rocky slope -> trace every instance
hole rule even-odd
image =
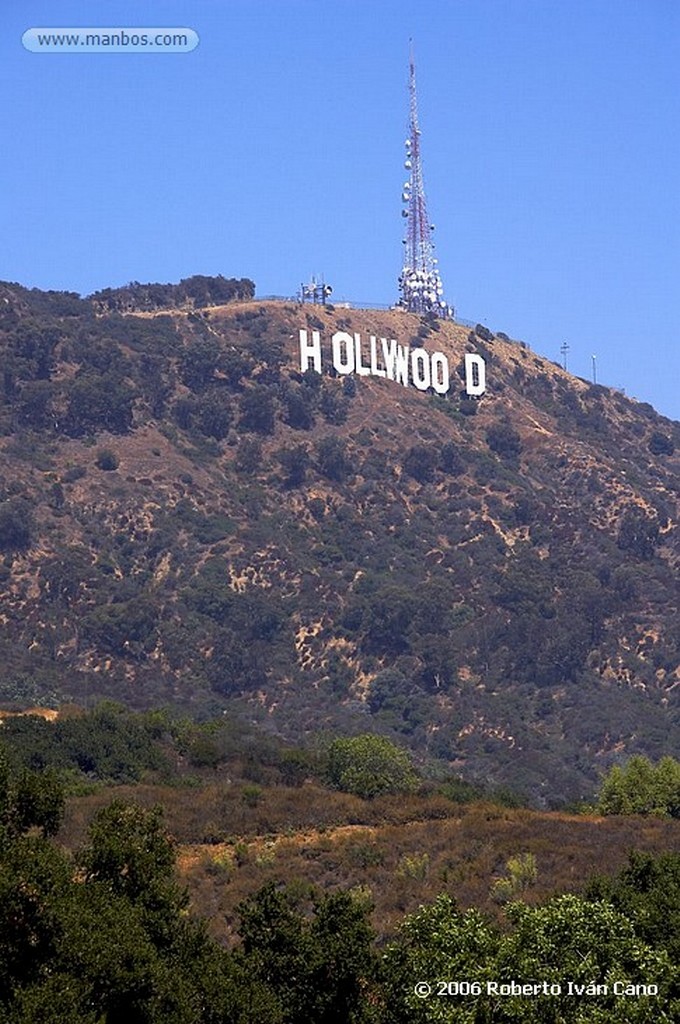
[[[321,730],[383,731],[401,738],[422,758],[445,762],[469,777],[513,785],[545,804],[590,793],[601,769],[638,750],[654,758],[677,748],[680,621],[677,596],[680,425],[610,389],[575,378],[516,340],[407,314],[252,301],[204,304],[244,292],[244,282],[224,282],[213,293],[202,278],[201,290],[108,292],[89,299],[0,285],[0,349],[3,359],[0,453],[0,697],[6,705],[113,696],[138,706],[173,700],[202,709],[234,703],[290,738]],[[299,329],[318,330],[327,354],[334,331],[391,339],[447,356],[454,383],[446,397],[372,376],[338,375],[299,372]],[[476,352],[487,361],[487,392],[477,400],[465,396],[462,379],[465,352]]]

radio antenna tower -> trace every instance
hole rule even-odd
[[[430,223],[427,213],[421,158],[421,132],[418,120],[415,68],[413,47],[411,42],[409,62],[409,86],[410,108],[408,136],[405,142],[406,154],[404,166],[409,173],[408,180],[404,182],[402,193],[402,216],[406,222],[405,254],[402,271],[399,280],[400,300],[399,305],[407,311],[421,314],[433,314],[438,317],[453,318],[453,309],[447,305],[443,298],[443,287],[437,266],[432,238],[435,225]]]

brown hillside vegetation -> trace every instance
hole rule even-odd
[[[240,901],[270,880],[329,889],[360,887],[375,901],[374,924],[381,939],[392,935],[402,918],[444,891],[454,896],[462,907],[474,906],[499,917],[500,909],[489,893],[494,881],[505,876],[508,859],[519,854],[534,853],[537,866],[536,884],[521,896],[529,903],[539,903],[553,893],[580,891],[593,874],[620,871],[632,849],[657,853],[679,847],[680,823],[652,818],[605,818],[504,808],[488,804],[455,805],[441,797],[384,797],[368,802],[308,785],[300,789],[264,789],[251,807],[247,801],[248,787],[219,785],[197,791],[144,786],[118,788],[115,795],[149,807],[162,802],[170,832],[177,840],[178,873],[191,895],[193,911],[210,921],[211,932],[223,942],[233,942],[237,922],[235,910]],[[73,848],[83,841],[86,823],[96,808],[109,802],[110,791],[72,801],[60,839]]]
[[[677,748],[680,622],[677,601],[680,426],[611,389],[581,381],[516,341],[402,313],[236,301],[208,308],[157,308],[145,291],[143,312],[124,300],[60,300],[4,285],[0,346],[7,368],[0,419],[1,699],[7,705],[86,703],[106,695],[142,708],[169,701],[205,713],[232,706],[284,736],[300,741],[315,732],[385,732],[411,748],[422,763],[439,763],[473,780],[514,786],[544,806],[591,794],[603,769],[636,751],[656,758]],[[448,355],[454,384],[446,398],[385,380],[299,373],[298,330],[319,330],[327,346],[335,329],[388,338]],[[479,401],[466,399],[460,374],[465,352],[478,352],[487,362],[488,390]]]

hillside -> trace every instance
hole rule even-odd
[[[178,843],[178,868],[183,882],[189,887],[195,912],[210,922],[212,933],[221,941],[233,943],[237,904],[268,883],[310,883],[325,890],[356,887],[370,893],[377,906],[372,920],[380,936],[393,935],[405,912],[410,913],[445,890],[463,906],[473,906],[500,919],[500,906],[491,893],[494,881],[503,875],[506,862],[520,851],[534,854],[539,868],[536,882],[523,897],[528,903],[539,903],[558,892],[579,891],[596,873],[615,873],[625,866],[631,849],[657,854],[677,848],[679,822],[649,818],[580,816],[506,808],[486,803],[456,804],[441,797],[383,797],[369,802],[308,784],[299,789],[235,785],[206,784],[201,790],[142,785],[106,789],[71,801],[58,839],[72,849],[85,842],[87,821],[114,797],[148,808],[162,803],[168,827]],[[220,821],[226,826],[224,837],[218,835]],[[259,791],[255,799],[246,799],[253,790]]]
[[[680,426],[613,390],[578,380],[515,340],[403,314],[239,300],[250,283],[193,278],[202,288],[151,286],[101,293],[88,299],[0,284],[0,345],[3,361],[0,452],[1,701],[6,705],[89,702],[105,694],[139,707],[176,701],[201,713],[229,706],[298,742],[321,730],[388,732],[433,766],[442,763],[471,779],[512,786],[544,805],[591,794],[600,770],[637,751],[655,758],[678,747],[679,618],[677,599]],[[443,352],[458,371],[466,351],[481,354],[487,363],[487,393],[479,400],[423,393],[388,380],[299,373],[298,331],[318,329],[326,341],[337,329],[389,338]]]

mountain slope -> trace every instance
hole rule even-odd
[[[236,301],[208,308],[202,291],[102,293],[91,300],[0,285],[0,339],[4,368],[0,447],[0,549],[2,700],[46,702],[108,694],[138,705],[171,700],[204,707],[234,702],[290,737],[324,729],[387,731],[404,739],[419,756],[445,761],[472,778],[514,785],[543,803],[584,795],[612,760],[640,750],[656,758],[678,742],[678,507],[680,426],[616,392],[575,378],[516,341],[406,314]],[[460,394],[457,383],[445,398],[382,379],[299,372],[298,331],[319,329],[326,351],[334,330],[392,338],[446,354],[456,383],[465,352],[477,352],[487,363],[487,393],[477,401]]]

